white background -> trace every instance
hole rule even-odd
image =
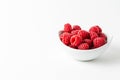
[[[120,71],[120,35],[120,1],[118,0],[0,0],[0,80],[120,80],[120,75],[119,77]],[[63,28],[63,25],[67,22],[80,25],[83,29],[87,29],[91,26],[97,24],[101,26],[104,32],[112,33],[113,37],[114,37],[110,47],[109,48],[101,57],[96,60],[89,62],[79,62],[74,60],[70,57],[63,51],[62,52],[59,48],[59,42],[57,41],[58,37],[57,34],[58,30]]]

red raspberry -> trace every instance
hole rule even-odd
[[[94,39],[93,42],[94,48],[97,48],[105,44],[106,42],[105,38],[101,37],[98,37]]]
[[[102,30],[98,25],[94,25],[96,26],[92,26],[89,30],[89,32],[93,31],[91,32],[96,32],[98,34],[103,31]]]
[[[85,50],[89,49],[89,47],[88,43],[83,43],[79,45],[78,48],[78,49]]]
[[[84,42],[89,44],[89,47],[92,47],[92,40],[88,39],[84,39]]]
[[[88,32],[84,30],[79,30],[78,35],[83,37],[82,38],[82,39],[86,39],[90,37],[89,32]]]
[[[91,30],[90,35],[90,37],[92,41],[97,37],[98,37],[98,34],[96,32],[92,32]]]
[[[77,49],[77,46],[69,45],[69,47],[76,49]]]
[[[68,23],[67,22],[64,26],[64,31],[67,32],[71,32],[72,28],[70,24]]]
[[[73,30],[81,30],[81,27],[78,25],[73,25]]]
[[[61,41],[66,45],[69,45],[70,43],[71,34],[67,32],[65,32],[61,34],[60,37]]]
[[[81,43],[82,43],[82,37],[81,37],[77,35],[73,35],[70,40],[71,45],[76,47],[77,46]]]
[[[72,30],[71,33],[72,35],[76,35],[77,34],[79,30]]]
[[[62,34],[65,32],[62,30],[59,31],[59,36],[62,41]]]
[[[107,37],[104,33],[100,33],[99,36],[105,38],[107,41]]]

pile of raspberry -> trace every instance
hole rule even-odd
[[[71,24],[67,23],[65,24],[64,25],[64,30],[60,31],[62,32],[59,37],[60,37],[60,40],[66,45],[72,48],[76,49],[85,50],[97,48],[102,46],[107,43],[107,36],[103,33],[101,28],[97,25],[93,26],[89,29],[89,31],[84,30],[83,31],[79,25],[74,25],[72,26]]]

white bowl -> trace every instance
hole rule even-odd
[[[107,43],[104,45],[100,47],[95,49],[85,50],[80,50],[72,48],[69,47],[62,43],[60,39],[59,38],[59,42],[61,46],[64,50],[65,51],[75,59],[81,61],[88,61],[93,60],[97,58],[106,51],[110,44],[112,40],[112,35],[105,33],[107,37]],[[61,34],[61,30],[58,34],[60,35]],[[59,37],[59,36],[58,35],[58,37]]]

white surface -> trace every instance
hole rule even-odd
[[[0,80],[97,80],[120,80],[120,44],[120,31],[119,26],[120,28],[119,20],[120,22],[120,1],[118,0],[0,0]],[[63,27],[64,22],[65,23],[68,22],[72,24],[77,24],[81,25],[84,29],[86,29],[90,26],[97,24],[101,26],[104,30],[104,31],[108,31],[112,33],[114,37],[112,43],[107,52],[98,59],[94,61],[90,62],[79,62],[74,60],[68,56],[65,52],[60,50],[59,46],[56,39],[57,35],[57,30],[58,30]]]

